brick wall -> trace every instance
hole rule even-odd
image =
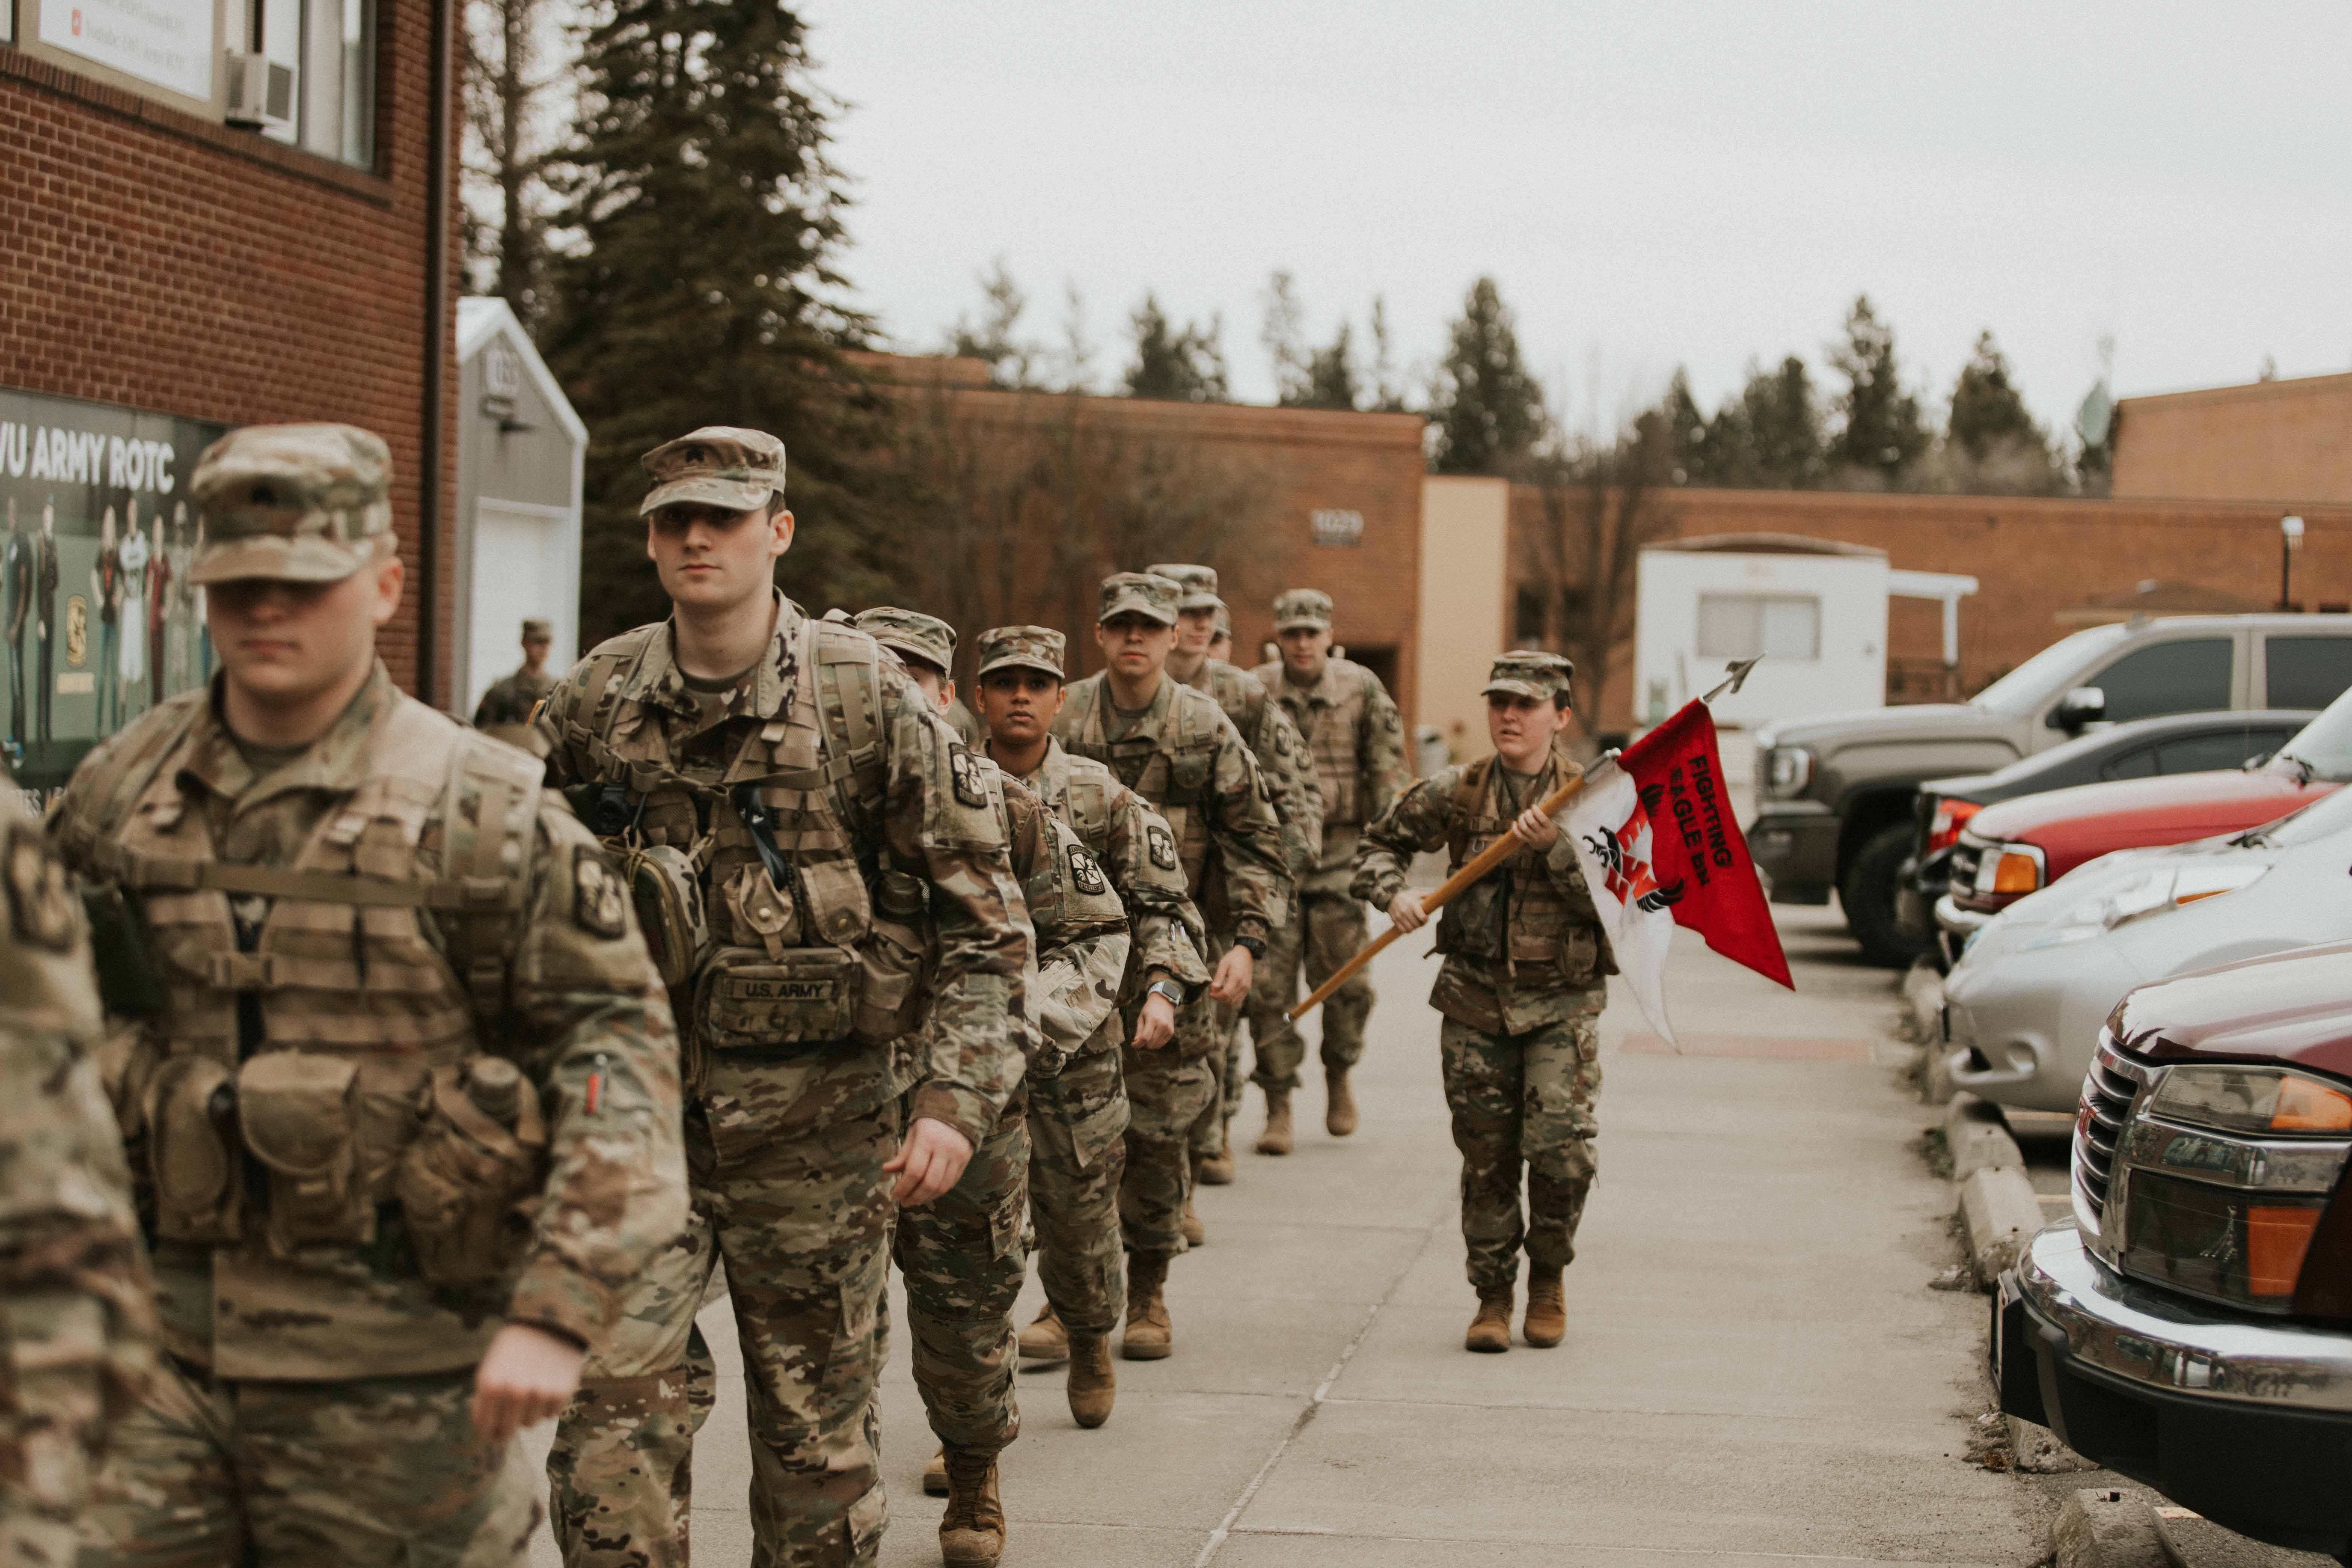
[[[412,592],[379,643],[396,679],[413,688],[417,669],[419,480],[423,413],[431,0],[380,0],[377,167],[359,171],[214,124],[0,45],[0,384],[233,425],[301,420],[343,421],[373,429],[389,443],[396,472],[393,500]],[[439,539],[436,668],[446,679],[453,605],[451,529]],[[455,400],[444,399],[442,515],[455,503]],[[445,355],[453,344],[454,310],[435,330]],[[457,226],[451,222],[449,265],[454,279]]]
[[[2352,503],[2352,374],[2336,374],[2126,399],[2117,405],[2111,489],[2116,496],[2179,499],[2263,499],[2291,511],[2299,503]]]

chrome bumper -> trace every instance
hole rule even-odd
[[[2352,1413],[2352,1333],[2235,1317],[2118,1276],[2089,1253],[2073,1220],[2066,1220],[2040,1232],[2019,1265],[2000,1281],[2003,1299],[2021,1299],[2034,1315],[2063,1336],[2069,1358],[2086,1370],[2168,1394],[2309,1414]]]
[[[1961,908],[1957,904],[1952,895],[1947,893],[1938,899],[1934,907],[1934,917],[1938,928],[1963,939],[1980,929],[1995,917],[1990,913]]]

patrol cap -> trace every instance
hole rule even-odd
[[[1178,584],[1184,590],[1177,606],[1180,611],[1223,610],[1223,604],[1219,595],[1218,577],[1214,569],[1206,565],[1165,563],[1150,565],[1147,570],[1150,574],[1165,577]]]
[[[1233,634],[1232,621],[1229,609],[1220,600],[1216,612],[1215,625],[1215,636],[1230,638]]]
[[[1497,657],[1490,669],[1490,678],[1481,695],[1506,694],[1555,701],[1570,693],[1573,664],[1562,656],[1543,650],[1512,650]]]
[[[921,613],[892,606],[878,606],[855,616],[852,625],[874,637],[883,647],[928,665],[945,677],[951,671],[956,640],[955,630],[941,620]]]
[[[701,503],[740,511],[764,506],[784,489],[786,462],[784,444],[768,433],[741,427],[706,426],[651,449],[641,460],[656,483],[640,505],[641,515],[675,503]]]
[[[546,618],[526,617],[521,622],[521,639],[527,641],[536,638],[552,638],[551,622]]]
[[[209,530],[191,566],[190,580],[200,585],[252,578],[324,583],[341,581],[392,550],[394,542],[389,491],[392,459],[382,438],[347,424],[249,426],[231,432],[204,450],[190,479],[189,493]]]
[[[980,636],[975,646],[979,679],[999,669],[1024,668],[1037,670],[1066,680],[1065,666],[1066,638],[1060,631],[1038,626],[1015,626],[990,629]]]
[[[1277,633],[1298,627],[1329,628],[1332,622],[1332,602],[1328,595],[1311,589],[1293,589],[1278,595],[1274,602],[1275,626]]]
[[[1124,614],[1134,614],[1165,626],[1174,626],[1183,589],[1177,582],[1166,577],[1146,573],[1118,573],[1105,578],[1101,584],[1098,625]]]

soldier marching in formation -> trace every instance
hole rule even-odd
[[[525,660],[519,668],[490,685],[478,703],[473,718],[475,727],[509,743],[527,744],[526,729],[538,704],[555,688],[555,678],[544,668],[554,640],[551,621],[534,617],[522,620],[520,644]]]

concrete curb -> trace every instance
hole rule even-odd
[[[2167,1550],[2158,1530],[2153,1505],[2146,1497],[2120,1490],[2084,1489],[2075,1491],[2063,1509],[2053,1531],[2053,1568],[2174,1568],[2175,1560]]]
[[[1967,1237],[1970,1261],[1980,1281],[1989,1288],[2002,1272],[2013,1266],[2043,1223],[2042,1210],[2028,1178],[2021,1169],[2005,1167],[1979,1170],[1959,1184],[1959,1208]]]
[[[1943,1125],[1955,1184],[1962,1184],[1980,1170],[2025,1170],[2021,1151],[2008,1130],[2000,1109],[1969,1093],[1958,1093],[1948,1102]]]

